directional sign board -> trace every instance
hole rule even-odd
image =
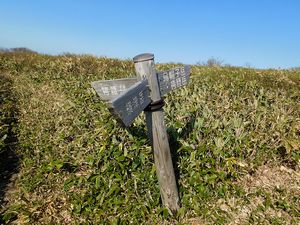
[[[185,86],[188,83],[189,79],[190,70],[190,66],[186,66],[182,67],[166,71],[158,72],[157,74],[160,91],[161,95],[164,95],[175,89]]]
[[[113,114],[117,115],[118,118],[121,119],[122,123],[126,126],[130,125],[135,118],[151,103],[150,95],[150,91],[148,87],[148,82],[145,78],[144,80],[138,82],[132,86],[120,95],[111,101],[110,102],[110,107]]]
[[[103,101],[108,101],[110,110],[113,114],[117,116],[122,123],[126,126],[130,125],[135,118],[151,103],[150,92],[147,79],[141,80],[143,81],[138,81],[138,78],[127,78],[123,79],[109,80],[98,81],[92,82],[92,86]],[[157,75],[160,94],[162,96],[168,93],[173,90],[184,86],[188,84],[190,71],[190,66],[186,66],[166,71],[158,72],[157,71]]]
[[[136,78],[124,78],[126,79],[106,80],[102,81],[98,81],[92,82],[92,86],[95,90],[102,100],[108,101],[113,99],[115,98],[122,93],[127,89],[136,83],[139,80]]]

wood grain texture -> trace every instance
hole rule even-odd
[[[172,160],[169,144],[167,136],[166,127],[164,121],[163,109],[153,112],[145,112],[146,120],[147,124],[148,132],[151,142],[153,150],[157,176],[158,178],[160,188],[160,192],[163,204],[173,213],[176,213],[179,208],[179,198],[178,193]],[[153,59],[147,61],[135,62],[135,66],[137,75],[142,79],[147,78],[149,82],[150,94],[152,101],[157,101],[161,99],[157,76]]]
[[[102,100],[107,101],[111,100],[117,97],[117,96],[121,94],[137,82],[139,80],[135,77],[133,78],[129,78],[110,80],[104,80],[92,82],[92,86],[95,90],[96,92]]]
[[[148,87],[148,81],[145,79],[138,82],[129,88],[123,93],[111,101],[109,103],[110,108],[112,113],[117,116],[120,120],[125,126],[129,126],[136,117],[149,105],[151,101],[150,96],[150,91]]]
[[[191,67],[187,65],[187,66],[177,68],[165,71],[163,71],[157,72],[157,74],[159,85],[160,92],[161,96],[162,96],[170,92],[171,91],[187,85],[189,81],[190,68]]]
[[[148,81],[151,92],[150,93],[151,99],[153,102],[157,101],[161,99],[161,97],[158,84],[157,76],[155,68],[155,65],[153,60],[147,60],[149,61],[136,62],[135,65],[136,72],[140,79],[145,79],[145,77]]]

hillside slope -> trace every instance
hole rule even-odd
[[[226,67],[222,68],[193,66],[190,84],[185,88],[169,94],[166,98],[165,117],[178,180],[181,208],[177,216],[169,216],[167,210],[161,207],[158,184],[150,145],[147,138],[145,124],[143,115],[136,119],[133,125],[127,130],[120,127],[90,86],[91,81],[106,79],[114,79],[134,75],[133,62],[112,59],[70,55],[60,56],[50,56],[22,53],[0,53],[0,79],[5,78],[11,82],[2,89],[9,88],[11,99],[13,99],[13,110],[1,101],[0,140],[5,134],[3,123],[12,128],[17,142],[12,150],[19,156],[18,170],[14,169],[10,184],[5,185],[0,221],[18,224],[71,224],[75,223],[150,224],[178,223],[189,224],[259,224],[263,223],[286,224],[300,224],[300,178],[299,171],[300,149],[300,72],[283,70],[258,70]],[[8,111],[15,111],[13,125],[3,119]],[[172,68],[176,65],[157,65],[158,69]],[[2,142],[0,151],[7,151],[7,142]],[[6,159],[1,159],[0,163],[4,163]]]

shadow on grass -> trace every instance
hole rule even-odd
[[[128,126],[130,127],[126,127],[126,129],[131,135],[135,137],[139,137],[141,139],[148,139],[148,136],[145,126]]]
[[[182,139],[187,139],[189,135],[193,130],[196,118],[196,114],[192,114],[194,115],[190,116],[184,127],[182,129],[180,133],[178,133],[176,128],[172,126],[167,129],[167,131],[169,138],[169,142],[172,158],[173,165],[174,169],[177,186],[179,188],[180,188],[179,184],[178,184],[180,176],[180,170],[178,165],[180,159],[179,150],[181,147],[181,143],[180,145],[179,139],[184,138]]]
[[[184,138],[182,139],[187,139],[190,133],[193,131],[196,118],[196,113],[192,114],[194,115],[191,115],[183,128],[180,133],[178,133],[176,128],[172,126],[167,128],[167,131],[172,160],[177,186],[177,187],[181,187],[179,185],[180,171],[179,166],[178,166],[180,158],[178,150],[180,149],[181,145],[179,141],[179,139]],[[127,128],[128,132],[132,135],[140,138],[147,139],[148,137],[150,144],[151,142],[149,135],[151,134],[147,134],[148,130],[147,132],[144,126],[135,127],[137,126],[132,126]]]
[[[19,158],[15,151],[18,142],[17,137],[15,133],[15,127],[17,123],[17,118],[16,116],[17,112],[17,108],[13,97],[12,88],[12,81],[7,77],[3,75],[0,75],[0,224],[4,222],[2,217],[5,209],[5,201],[4,199],[5,193],[11,181],[12,175],[18,171],[19,162]]]

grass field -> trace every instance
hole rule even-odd
[[[259,70],[242,68],[193,66],[190,83],[187,87],[171,93],[166,97],[165,116],[179,189],[181,207],[177,215],[169,215],[167,210],[161,206],[159,190],[151,148],[146,133],[144,117],[139,116],[128,130],[121,128],[91,88],[90,83],[95,80],[120,78],[134,75],[133,62],[113,59],[71,55],[51,56],[27,53],[0,53],[0,173],[1,177],[0,192],[0,223],[23,224],[175,224],[300,224],[300,71],[284,70]],[[159,70],[176,67],[171,64],[156,65]]]

